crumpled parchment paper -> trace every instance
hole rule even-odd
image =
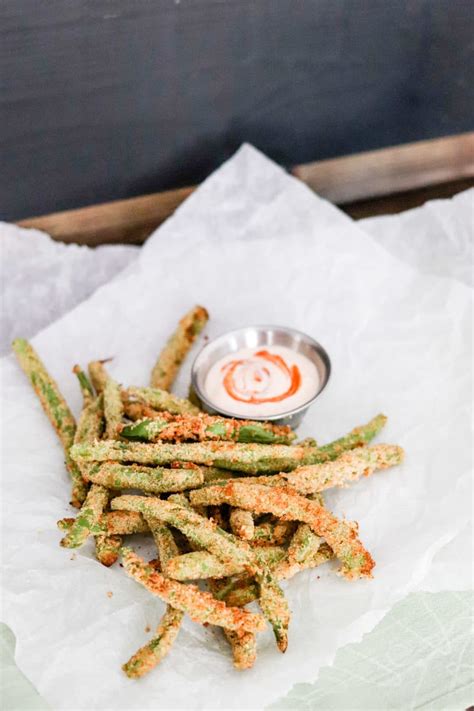
[[[39,230],[21,228],[15,225],[0,221],[0,302],[2,310],[2,325],[0,335],[0,354],[8,353],[11,341],[19,335],[29,338],[90,296],[96,289],[114,277],[130,264],[138,253],[139,248],[131,245],[104,245],[94,249],[74,244],[67,245],[53,240],[50,236]]]
[[[33,393],[11,356],[1,361],[4,401],[2,409],[4,538],[3,555],[4,618],[17,636],[17,663],[54,709],[145,709],[260,708],[281,696],[296,682],[314,681],[320,667],[331,662],[339,647],[362,638],[397,600],[420,586],[436,553],[464,530],[470,514],[470,342],[471,292],[449,279],[420,275],[375,245],[345,216],[247,145],[208,180],[144,246],[131,274],[100,288],[92,297],[36,337],[33,342],[76,412],[81,400],[70,369],[74,363],[112,356],[111,373],[124,383],[146,383],[155,357],[178,317],[195,302],[206,304],[211,313],[208,336],[249,323],[272,322],[302,329],[323,342],[334,365],[331,381],[301,427],[301,436],[314,434],[320,442],[328,441],[383,410],[390,421],[379,440],[403,444],[408,455],[402,467],[377,474],[349,489],[330,492],[326,502],[337,513],[360,522],[360,536],[377,561],[374,580],[351,583],[336,577],[332,566],[301,574],[285,585],[293,615],[288,653],[277,653],[270,631],[261,636],[259,658],[254,669],[244,673],[233,670],[227,647],[218,630],[200,627],[187,620],[169,657],[149,677],[134,683],[125,677],[119,667],[149,637],[144,628],[156,625],[165,607],[116,567],[107,570],[94,561],[91,545],[74,554],[60,548],[56,520],[71,513],[67,504],[70,487],[62,465],[63,455]],[[184,394],[189,378],[189,362],[177,382],[177,392]],[[437,570],[439,589],[447,587],[443,565]]]
[[[474,189],[470,188],[449,199],[432,200],[419,207],[397,214],[366,218],[358,222],[359,227],[375,238],[378,244],[386,249],[393,255],[425,273],[454,278],[470,286],[474,286],[473,252],[474,246]]]

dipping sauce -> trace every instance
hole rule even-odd
[[[247,418],[272,416],[287,412],[306,403],[317,393],[320,383],[318,371],[314,363],[303,354],[282,346],[271,345],[255,349],[245,348],[228,354],[213,364],[206,377],[204,387],[207,397],[215,406],[217,410],[225,410]]]

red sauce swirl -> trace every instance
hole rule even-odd
[[[271,353],[266,350],[259,350],[250,358],[232,360],[221,369],[224,373],[223,384],[228,395],[234,400],[253,404],[257,404],[282,401],[296,393],[301,385],[301,374],[299,368],[295,365],[289,366],[281,356]],[[267,395],[272,383],[272,366],[277,368],[284,376],[289,386],[284,391],[275,395]]]

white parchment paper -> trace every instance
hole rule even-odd
[[[93,249],[88,247],[54,241],[49,235],[39,230],[21,228],[15,225],[0,221],[0,298],[1,310],[0,355],[9,352],[11,340],[20,335],[29,338],[86,299],[100,286],[106,283],[132,262],[139,250],[138,246],[126,245],[105,245]]]
[[[454,278],[467,285],[474,286],[473,250],[474,246],[474,189],[470,188],[448,199],[430,201],[419,207],[397,214],[366,218],[358,222],[359,227],[375,238],[378,244],[386,249],[393,255],[425,273]]]
[[[54,709],[144,709],[259,708],[284,694],[295,682],[314,681],[321,666],[331,662],[337,649],[367,633],[397,600],[419,587],[436,552],[464,530],[470,513],[470,290],[450,280],[418,274],[375,245],[350,220],[250,147],[245,147],[207,181],[146,244],[131,275],[101,288],[86,302],[36,337],[33,342],[77,412],[81,403],[71,370],[73,363],[112,355],[111,373],[125,383],[146,383],[157,351],[178,318],[192,303],[201,302],[211,310],[210,336],[248,323],[273,322],[306,330],[323,343],[331,356],[334,376],[300,430],[302,435],[314,434],[323,443],[383,410],[391,418],[381,440],[403,444],[408,454],[404,466],[378,474],[350,489],[331,493],[327,502],[338,513],[360,522],[360,536],[377,561],[374,580],[350,583],[335,576],[330,566],[302,574],[285,585],[293,613],[289,650],[283,656],[276,651],[270,632],[261,636],[259,659],[254,669],[245,673],[234,672],[220,632],[186,622],[172,652],[157,671],[139,682],[128,681],[119,667],[148,637],[144,627],[156,625],[164,607],[116,567],[107,570],[95,562],[89,546],[75,555],[60,548],[56,520],[68,513],[69,484],[63,469],[61,451],[29,386],[11,357],[2,360],[1,371],[5,400],[2,408],[4,537],[3,552],[4,619],[17,635],[17,663]],[[443,566],[437,571],[439,590],[448,587]],[[185,368],[176,389],[184,394],[189,375]],[[459,559],[459,569],[470,570],[467,562]]]

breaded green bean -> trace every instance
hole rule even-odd
[[[104,514],[100,517],[99,526],[104,528],[104,532],[110,535],[126,535],[144,533],[149,533],[149,526],[141,514],[135,512],[121,511],[111,511]]]
[[[122,389],[122,400],[124,408],[124,415],[126,419],[136,421],[148,418],[152,419],[158,417],[158,418],[162,417],[162,412],[155,410],[140,402],[127,400],[124,392]]]
[[[198,486],[203,483],[203,473],[198,469],[170,469],[146,467],[135,465],[125,466],[112,461],[102,463],[93,463],[83,468],[84,476],[90,481],[110,489],[125,489],[136,488],[151,493],[178,492]]]
[[[173,558],[169,560],[164,571],[168,577],[180,581],[216,578],[224,578],[236,574],[241,573],[245,570],[242,565],[232,562],[223,562],[213,554],[206,551],[194,551]]]
[[[28,378],[63,446],[66,460],[66,465],[71,477],[73,485],[71,503],[79,508],[86,498],[87,490],[79,468],[70,456],[70,449],[73,444],[76,427],[76,422],[56,383],[46,369],[33,347],[25,339],[19,338],[13,341],[12,348],[22,369]]]
[[[88,405],[95,397],[94,391],[89,379],[79,365],[75,365],[73,368],[73,372],[77,377],[83,398],[84,407]]]
[[[171,503],[179,504],[179,506],[183,506],[190,509],[192,508],[190,503],[188,499],[184,493],[176,493],[170,495],[167,500]]]
[[[105,508],[108,502],[109,496],[109,492],[104,487],[93,484],[90,489],[84,502],[70,530],[61,541],[61,546],[69,548],[76,548],[82,546],[88,537],[92,532],[101,533],[99,523],[99,519]]]
[[[181,581],[215,578],[213,579],[225,578],[245,572],[245,567],[232,562],[223,563],[217,556],[206,551],[194,551],[173,558],[168,561],[164,571],[168,577]],[[258,561],[272,571],[286,556],[286,550],[280,546],[266,546],[256,552]]]
[[[74,440],[75,443],[88,442],[93,442],[101,437],[104,427],[104,419],[103,396],[102,394],[96,397],[91,397],[89,389],[84,386],[83,393],[84,407],[80,416]],[[118,552],[122,544],[122,539],[117,536],[108,536],[106,534],[96,536],[95,543],[96,557],[100,562],[108,567],[112,565],[118,558]],[[80,467],[82,476],[88,485],[85,475],[86,471],[94,465],[85,464]]]
[[[253,602],[258,600],[259,594],[259,587],[255,579],[249,576],[240,576],[239,578],[235,578],[222,589],[216,597],[226,602],[232,600],[232,606],[242,607]]]
[[[108,439],[112,439],[116,438],[119,426],[121,425],[122,419],[124,412],[121,396],[121,390],[119,385],[116,381],[109,377],[108,376],[103,393],[104,399],[104,410],[106,425],[106,430],[105,434]]]
[[[222,586],[215,596],[219,599],[225,600],[228,605],[235,606],[243,606],[257,600],[259,596],[259,589],[257,584],[250,576],[241,576],[233,579],[228,582],[222,581]],[[291,578],[298,573],[306,569],[311,569],[323,564],[333,558],[333,553],[327,544],[323,543],[315,554],[307,557],[305,561],[300,563],[289,561],[286,554],[272,569],[272,574],[278,580],[286,580]]]
[[[117,561],[123,541],[121,536],[117,535],[110,535],[107,533],[100,534],[95,535],[95,552],[97,560],[103,565],[107,567],[111,566]],[[104,396],[101,394],[90,403],[89,408],[92,408],[93,405],[97,405],[96,410],[92,412],[90,417],[91,425],[86,435],[92,439],[99,437],[103,428],[104,422],[102,401]],[[103,527],[101,521],[106,514],[101,514],[94,529],[96,531]],[[83,470],[83,475],[90,466],[86,464]],[[77,429],[79,430],[81,421]]]
[[[309,557],[319,550],[323,540],[313,532],[309,525],[305,523],[300,523],[291,540],[288,550],[288,560],[291,562],[302,563]]]
[[[223,603],[217,600],[209,592],[201,592],[195,585],[186,585],[166,578],[148,565],[131,550],[124,547],[123,552],[123,565],[128,574],[152,593],[158,596],[170,605],[188,614],[193,621],[203,624],[208,623],[234,630],[259,631],[265,628],[264,618],[260,615],[236,608],[228,607]]]
[[[131,440],[155,442],[162,441],[180,442],[187,441],[234,441],[244,443],[254,442],[268,444],[289,444],[296,436],[288,426],[279,426],[268,423],[246,420],[239,420],[214,416],[203,413],[196,415],[172,415],[163,412],[161,417],[145,418],[128,425],[122,425],[119,430],[122,437]]]
[[[231,508],[229,516],[229,520],[230,528],[233,534],[245,540],[251,540],[254,536],[254,522],[252,513],[246,510],[237,508]]]
[[[189,509],[193,510],[197,513],[202,516],[206,516],[207,511],[205,507],[192,507],[186,495],[182,493],[172,494],[167,499],[170,503],[174,503]]]
[[[75,445],[71,452],[75,460],[109,460],[149,464],[164,465],[176,461],[184,461],[216,466],[228,469],[244,471],[249,473],[289,471],[303,465],[320,463],[339,456],[345,447],[349,449],[363,444],[374,436],[385,423],[386,418],[382,414],[365,426],[357,428],[344,438],[324,447],[317,448],[282,445],[271,445],[218,442],[169,444],[169,443],[152,444],[105,441],[90,445]]]
[[[344,453],[334,461],[299,468],[289,473],[282,474],[289,484],[300,492],[306,494],[314,493],[333,487],[345,487],[363,477],[370,476],[376,469],[383,469],[400,464],[403,459],[404,453],[402,448],[397,446],[380,444],[369,447],[365,446],[348,451]]]
[[[163,522],[156,518],[149,517],[146,521],[148,524],[157,548],[160,565],[163,573],[168,576],[167,570],[169,561],[180,555],[180,549],[171,530]],[[184,614],[181,610],[177,610],[170,605],[167,605],[165,617],[169,614],[173,621],[174,636],[169,644],[165,643],[164,654],[168,652],[179,630]],[[158,644],[158,649],[162,647],[161,635],[158,628],[158,635],[147,646]],[[178,493],[174,496],[180,496]]]
[[[171,559],[166,570],[167,575],[175,580],[202,580],[211,578],[215,580],[245,573],[245,568],[241,565],[231,562],[224,563],[215,555],[206,551],[193,551]],[[265,546],[254,552],[260,566],[273,570],[287,555],[286,550],[281,546]]]
[[[235,477],[236,473],[230,470],[226,470],[221,468],[209,466],[202,467],[204,478],[204,484],[210,483],[218,481],[224,481]]]
[[[288,630],[290,615],[288,604],[283,592],[272,573],[270,568],[282,557],[281,553],[282,549],[277,547],[270,547],[266,549],[260,548],[252,549],[259,566],[255,572],[255,579],[258,589],[259,604],[265,617],[270,623],[273,629],[278,648],[281,652],[285,652],[288,644]]]
[[[178,634],[184,614],[182,611],[167,605],[165,613],[161,619],[155,635],[151,641],[136,652],[127,663],[122,666],[122,669],[129,678],[139,678],[145,675],[161,662],[170,650]]]
[[[364,425],[356,427],[349,433],[341,438],[319,448],[319,452],[325,457],[313,462],[307,462],[315,464],[336,459],[344,452],[364,445],[371,441],[381,430],[385,426],[387,419],[386,415],[380,414]]]
[[[204,517],[211,518],[208,514],[208,508],[196,506],[197,507],[192,507],[188,499],[185,494],[173,494],[167,497],[170,503],[177,503],[180,505],[190,509],[194,511],[200,515]],[[182,496],[182,500],[177,499],[178,496]],[[221,526],[225,530],[226,530],[226,526]],[[193,549],[197,549],[195,545]]]
[[[117,442],[109,440],[89,445],[74,446],[72,454],[76,461],[103,461],[108,460],[159,465],[168,465],[174,462],[193,462],[197,464],[210,465],[241,471],[277,471],[295,468],[302,463],[313,462],[314,456],[310,448],[300,448],[293,446],[231,443],[223,442],[191,443],[181,443],[177,444],[159,443]]]
[[[134,664],[129,668],[138,669],[144,668],[140,665],[145,655],[147,663],[145,667],[148,672],[151,663],[156,664],[167,654],[179,630],[184,615],[182,611],[168,605],[156,636],[132,658]],[[179,555],[180,551],[173,534],[167,525],[158,519],[150,517],[146,519],[157,547],[161,569],[167,575],[166,570],[169,561]],[[162,625],[166,628],[169,623],[171,625],[169,633],[164,636],[160,633]]]
[[[338,519],[322,506],[282,487],[271,488],[254,484],[250,485],[235,483],[231,479],[225,487],[211,486],[191,492],[190,499],[192,505],[217,505],[225,503],[247,509],[257,513],[271,513],[284,520],[296,520],[309,524],[312,530],[326,541],[343,564],[341,571],[347,578],[371,577],[371,571],[375,564],[372,558],[362,545],[353,527],[346,522]]]
[[[274,570],[281,560],[285,558],[287,553],[285,548],[280,545],[269,545],[260,547],[254,551],[257,557],[257,560],[265,567],[272,571]]]
[[[284,653],[288,645],[288,628],[290,620],[290,613],[287,601],[273,575],[266,571],[256,575],[256,581],[259,588],[259,604],[265,617],[270,621],[274,632],[279,650]]]
[[[288,642],[288,629],[290,618],[290,613],[287,601],[280,587],[277,582],[276,578],[265,563],[270,562],[264,560],[262,555],[257,555],[257,559],[261,565],[255,575],[255,579],[250,581],[250,586],[255,592],[255,597],[251,599],[257,599],[264,615],[272,626],[279,650],[285,653]],[[272,556],[273,565],[280,559],[285,556],[284,550]],[[226,587],[218,594],[214,595],[219,599],[224,599],[220,596],[225,592]],[[233,590],[234,585],[233,582],[228,590]],[[214,586],[218,582],[214,581]],[[245,600],[242,605],[246,604]]]
[[[148,524],[140,513],[128,511],[110,511],[112,512],[103,513],[99,518],[97,525],[91,533],[93,535],[99,535],[106,534],[112,536],[116,536],[143,533],[149,533],[150,531]],[[57,521],[58,529],[65,531],[69,531],[74,523],[75,518],[65,518]]]
[[[57,521],[57,526],[60,530],[65,531],[69,531],[71,528],[73,524],[75,519],[72,517],[66,517]]]
[[[229,630],[224,628],[223,631],[231,647],[233,657],[234,667],[239,670],[243,670],[251,668],[256,661],[257,651],[257,645],[256,634],[252,632],[236,631]],[[219,589],[219,581],[210,579],[208,583],[210,591],[213,593]]]
[[[270,555],[262,549],[255,550],[256,557],[261,566],[260,569],[255,576],[255,580],[258,588],[259,605],[265,617],[271,624],[276,640],[278,649],[283,653],[286,651],[288,644],[288,630],[290,619],[290,612],[288,603],[282,590],[278,584],[277,579],[272,570],[278,560],[282,559],[282,548],[277,548],[269,551]]]
[[[76,427],[75,420],[56,383],[47,371],[35,350],[25,339],[18,338],[13,341],[12,348],[22,369],[29,379],[41,403],[43,408],[66,450],[72,445]]]
[[[94,388],[97,394],[98,395],[103,394],[108,377],[107,372],[103,364],[107,362],[111,359],[106,359],[104,360],[100,360],[89,362],[88,367],[89,377]]]
[[[332,549],[326,543],[322,543],[318,549],[312,553],[307,555],[304,560],[299,561],[295,560],[290,560],[288,556],[281,560],[277,566],[272,571],[277,580],[288,580],[298,573],[304,570],[316,567],[326,562],[334,557]],[[229,595],[230,600],[233,597]]]
[[[328,557],[332,557],[332,552],[327,545],[323,543],[321,538],[315,534],[307,524],[301,523],[298,527],[292,538],[286,556],[281,559],[273,570],[275,576],[278,580],[291,578],[298,572],[307,568],[315,567],[328,559]]]
[[[184,414],[197,414],[201,411],[188,400],[175,396],[164,390],[156,388],[134,387],[130,387],[121,394],[126,403],[135,400],[155,410],[168,412],[175,415]]]
[[[75,366],[73,371],[78,377],[83,397],[83,408],[80,415],[74,437],[74,444],[93,442],[102,436],[104,424],[103,399],[101,395],[96,398],[93,393],[92,387],[88,379],[79,366]],[[84,470],[88,465],[78,466],[84,483],[80,485],[87,491],[89,487],[84,478]],[[103,548],[106,545],[104,541]]]
[[[100,534],[95,537],[95,551],[97,560],[104,566],[109,567],[113,565],[117,561],[122,544],[122,536],[113,535]]]
[[[166,418],[169,422],[175,418],[179,418],[181,415],[176,415],[169,412],[156,410],[140,402],[127,400],[123,393],[124,409],[124,413],[126,418],[135,422],[145,419],[148,420],[162,420]],[[228,470],[215,467],[209,467],[213,479],[224,479],[235,473]],[[192,418],[199,417],[196,413],[182,414],[181,416]],[[169,397],[168,393],[164,394]]]
[[[252,541],[253,544],[264,546],[271,544],[274,545],[281,545],[288,542],[292,535],[295,529],[295,521],[287,521],[275,520],[261,523],[254,526],[254,535]]]
[[[135,496],[130,495],[113,498],[110,507],[114,510],[122,510],[135,511],[143,514],[146,519],[157,518],[181,531],[193,544],[209,551],[214,554],[225,563],[237,563],[245,569],[253,571],[257,567],[255,555],[248,545],[218,527],[211,521],[201,516],[192,510],[153,497]]]
[[[242,566],[231,562],[224,563],[214,555],[206,551],[196,551],[174,557],[167,562],[165,570],[167,576],[180,581],[215,578],[224,578],[244,572],[245,570]],[[280,546],[268,546],[257,552],[257,559],[262,565],[272,569],[286,556],[286,550]]]
[[[122,398],[124,405],[124,413],[126,418],[135,422],[143,420],[163,420],[165,417],[170,418],[182,416],[178,413],[174,413],[163,409],[162,410],[154,409],[148,405],[138,401],[127,399],[127,391],[122,391]],[[180,410],[181,408],[179,403],[185,403],[185,407],[188,401],[178,399],[164,391],[153,391],[149,389],[150,391],[155,392],[162,393],[165,400],[169,398],[177,402]],[[196,412],[188,413],[188,416],[196,417]]]
[[[167,570],[168,562],[181,554],[172,532],[170,531],[169,527],[160,520],[152,517],[147,517],[146,520],[152,534],[157,547],[161,566],[164,573],[168,574]]]
[[[294,444],[298,446],[318,447],[317,441],[314,437],[308,437]]]
[[[259,590],[258,585],[253,577],[246,574],[241,574],[228,578],[215,580],[213,593],[216,599],[225,601],[232,599],[232,606],[242,607],[257,600],[258,600]]]
[[[231,646],[233,657],[234,667],[239,670],[244,670],[252,668],[256,660],[257,652],[257,643],[256,636],[253,632],[232,631],[224,628],[224,633]]]
[[[98,397],[88,401],[81,413],[78,423],[74,439],[74,444],[87,443],[93,443],[102,436],[104,427],[104,419],[103,396],[99,395]]]
[[[177,328],[168,340],[165,346],[161,352],[151,374],[151,386],[165,390],[169,390],[174,381],[180,366],[195,340],[204,327],[207,322],[209,317],[206,309],[200,306],[195,306],[180,320]]]
[[[225,485],[230,478],[237,482],[248,484],[259,484],[269,486],[289,486],[288,482],[283,477],[281,474],[261,475],[256,476],[246,475],[239,477],[237,472],[231,472],[231,470],[225,470],[214,467],[206,467],[205,471],[208,469],[215,470],[216,474],[207,480],[205,475],[205,481],[204,485],[210,484],[217,485]],[[218,472],[223,472],[226,471],[232,476],[218,476]]]

